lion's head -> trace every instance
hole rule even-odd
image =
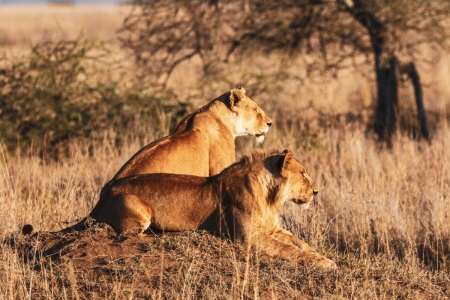
[[[280,161],[279,159],[280,175],[284,180],[280,187],[280,191],[282,192],[285,201],[289,200],[297,204],[301,205],[304,209],[308,208],[315,195],[318,195],[318,188],[311,178],[302,164],[296,159],[294,157],[292,152],[285,150],[281,156]]]
[[[318,193],[318,188],[309,175],[304,167],[294,156],[292,152],[285,150],[282,152],[271,152],[273,153],[256,152],[246,159],[254,162],[263,160],[264,169],[267,171],[265,176],[261,169],[255,169],[259,164],[253,163],[253,168],[252,172],[262,178],[265,186],[269,187],[268,193],[269,198],[268,201],[282,205],[287,201],[291,201],[299,205],[304,209],[307,209],[314,198]],[[269,191],[271,188],[273,192]]]
[[[264,139],[265,135],[268,131],[270,126],[272,125],[272,121],[262,109],[250,98],[246,94],[245,88],[240,88],[232,89],[229,93],[228,106],[233,113],[236,119],[234,131],[234,136],[243,136],[250,135],[256,137],[261,143]]]
[[[235,185],[240,185],[239,181],[246,182],[245,186],[251,186],[252,194],[252,199],[260,197],[271,203],[281,207],[286,201],[291,201],[301,206],[303,209],[307,209],[314,198],[318,193],[318,188],[309,175],[304,167],[294,156],[292,152],[285,150],[283,152],[277,151],[268,152],[262,151],[256,151],[250,155],[244,157],[238,162],[223,171],[223,176],[229,178],[233,178]],[[241,176],[236,175],[241,173]]]

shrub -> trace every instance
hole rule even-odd
[[[109,69],[94,67],[93,62],[98,63],[106,52],[105,48],[81,37],[75,40],[45,41],[33,46],[30,55],[9,63],[3,58],[3,65],[8,65],[0,71],[0,138],[11,151],[18,146],[25,150],[32,144],[42,151],[57,149],[73,138],[93,137],[100,132],[112,129],[116,131],[152,126],[154,130],[166,132],[171,123],[171,117],[178,109],[178,103],[171,100],[175,97],[166,91],[147,88],[135,80],[124,84],[123,76],[119,79],[113,80]]]

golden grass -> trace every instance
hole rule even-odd
[[[75,39],[82,33],[88,38],[106,42],[117,43],[116,32],[120,27],[123,20],[130,10],[130,6],[117,6],[87,5],[65,6],[43,5],[5,5],[0,7],[0,30],[2,34],[0,41],[1,50],[27,51],[31,45],[35,44],[45,39]]]
[[[450,287],[448,239],[450,232],[448,196],[450,192],[450,129],[444,123],[431,146],[398,136],[393,150],[382,149],[360,130],[344,130],[331,129],[319,134],[314,147],[305,148],[294,136],[286,136],[274,128],[263,148],[293,149],[321,188],[315,203],[309,211],[302,212],[293,204],[287,204],[285,212],[286,226],[293,232],[336,261],[340,268],[337,272],[323,277],[311,268],[292,270],[289,264],[254,260],[250,263],[238,257],[235,262],[217,263],[215,259],[224,260],[233,256],[233,249],[224,250],[219,254],[207,254],[209,247],[216,249],[218,241],[203,242],[205,235],[188,238],[187,242],[174,237],[165,237],[165,246],[160,254],[155,253],[157,245],[149,246],[148,255],[165,255],[166,267],[151,274],[169,281],[147,293],[161,292],[165,295],[191,297],[200,296],[198,289],[208,289],[211,297],[216,289],[227,295],[219,283],[223,280],[231,280],[235,296],[251,293],[256,299],[271,284],[284,286],[289,289],[278,295],[290,296],[302,294],[350,297],[353,292],[356,298],[377,298],[402,296],[397,281],[403,282],[410,296],[418,292],[416,287],[419,282],[423,300],[434,295],[442,296],[446,288]],[[71,153],[67,160],[56,162],[46,162],[34,155],[8,155],[3,150],[0,166],[0,196],[2,203],[0,214],[0,239],[4,239],[27,223],[33,224],[40,230],[58,230],[87,215],[97,200],[100,189],[124,161],[141,146],[136,140],[116,150],[111,136],[91,147],[94,156],[89,155],[89,142],[72,145]],[[74,269],[77,275],[70,279],[70,261],[62,265],[36,260],[41,270],[37,272],[21,260],[19,250],[0,245],[1,256],[0,265],[5,272],[0,277],[12,290],[0,289],[3,295],[38,298],[54,297],[59,298],[70,291],[61,291],[57,278],[65,278],[64,288],[76,290],[93,283],[81,276],[80,270]],[[140,289],[147,291],[149,287],[126,277],[107,277],[111,285],[102,297],[124,294],[131,287],[137,295]],[[147,266],[141,264],[125,266],[119,264],[107,265],[116,272],[142,273]],[[184,273],[179,273],[170,268],[172,261],[182,261]],[[292,285],[293,278],[310,281],[310,288]],[[241,141],[246,152],[253,150],[252,141]],[[34,288],[15,291],[15,287],[23,284]],[[385,290],[377,290],[379,277]],[[100,280],[93,285],[106,288]],[[212,277],[219,281],[208,281],[205,276]],[[35,282],[30,281],[29,276],[35,276]],[[94,245],[101,243],[96,236]],[[85,290],[84,295],[94,295]],[[209,266],[205,269],[205,259]]]
[[[117,271],[108,277],[106,282],[85,276],[70,263],[56,264],[36,260],[37,265],[23,262],[19,250],[0,244],[0,298],[81,298],[85,297],[122,298],[135,296],[196,298],[200,295],[204,297],[234,298],[238,297],[267,298],[317,296],[328,299],[345,298],[373,299],[384,298],[428,299],[448,297],[450,289],[449,266],[450,256],[450,127],[444,117],[437,123],[432,144],[414,141],[401,134],[396,136],[393,149],[387,150],[375,142],[365,131],[364,123],[340,123],[334,118],[334,114],[364,111],[370,114],[373,103],[373,82],[349,70],[321,83],[300,84],[293,81],[286,82],[280,93],[270,92],[254,97],[275,121],[264,145],[265,149],[289,149],[293,151],[319,185],[320,191],[315,203],[309,211],[301,212],[292,204],[287,205],[284,217],[287,227],[320,251],[336,260],[340,268],[335,274],[322,275],[311,269],[298,269],[281,262],[256,261],[250,264],[237,258],[233,261],[234,249],[225,249],[219,258],[209,253],[219,242],[189,232],[179,238],[163,237],[147,247],[151,249],[164,249],[158,255],[184,262],[179,271],[161,266],[158,284],[146,294],[138,294],[151,283],[144,284],[136,279],[147,266],[141,262],[127,267],[116,262],[111,268]],[[5,240],[25,224],[32,223],[38,230],[49,231],[58,230],[87,215],[97,200],[101,188],[130,156],[146,143],[160,137],[150,133],[145,141],[139,141],[131,132],[127,143],[115,147],[115,132],[109,132],[101,142],[82,141],[73,143],[66,159],[54,161],[39,157],[32,148],[28,153],[8,153],[0,146],[0,239]],[[8,51],[26,51],[27,45],[48,38],[75,38],[82,29],[88,37],[117,45],[115,33],[129,7],[53,7],[41,6],[30,9],[7,6],[0,9],[0,30],[5,33],[1,46]],[[441,63],[429,69],[422,66],[420,70],[425,84],[425,104],[427,108],[445,117],[450,111],[449,67],[450,56],[444,53]],[[210,99],[190,99],[199,83],[182,72],[196,73],[186,65],[174,75],[171,83],[179,95],[186,95],[186,99],[200,106]],[[249,72],[259,72],[268,66],[260,63],[250,69],[232,73],[236,83]],[[250,152],[257,146],[250,139],[240,139],[238,155]],[[401,105],[412,106],[411,87],[407,86],[401,90]],[[230,88],[211,86],[207,91],[208,95],[216,96]],[[225,264],[213,262],[207,268],[202,261],[231,259]],[[169,245],[167,250],[157,243]]]

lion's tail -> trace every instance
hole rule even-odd
[[[89,215],[77,223],[60,231],[62,233],[70,233],[78,231],[83,231],[87,229],[92,226],[95,222],[95,219],[93,218]]]
[[[101,192],[99,201],[97,203],[89,215],[77,223],[71,226],[60,231],[60,232],[65,233],[69,233],[77,231],[83,231],[87,229],[96,223],[96,217],[98,213],[103,207],[107,198],[107,196],[109,192],[109,188],[112,184],[113,181],[110,181],[103,187]]]
[[[108,191],[109,193],[109,188],[112,182],[108,182],[102,190],[100,195],[100,199],[96,205],[91,213],[86,217],[79,221],[79,222],[58,232],[65,233],[72,233],[78,231],[82,231],[86,230],[96,223],[95,217],[97,216],[99,210],[101,210],[106,200]],[[22,234],[26,236],[31,235],[35,232],[35,228],[30,224],[25,224],[22,229]]]
[[[87,216],[77,223],[58,232],[65,233],[71,233],[77,231],[83,231],[87,229],[92,226],[95,222],[95,220],[91,216]],[[34,226],[30,224],[27,224],[23,226],[21,231],[23,236],[30,236],[36,233]]]
[[[30,224],[27,224],[22,227],[22,231],[21,231],[24,236],[32,235],[35,231],[34,226]]]

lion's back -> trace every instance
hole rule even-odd
[[[161,173],[188,174],[200,176],[205,176],[209,175],[208,162],[208,147],[202,143],[205,139],[197,132],[192,130],[192,131],[177,133],[157,140],[146,146],[136,153],[119,171],[114,177],[114,180],[137,174]]]

